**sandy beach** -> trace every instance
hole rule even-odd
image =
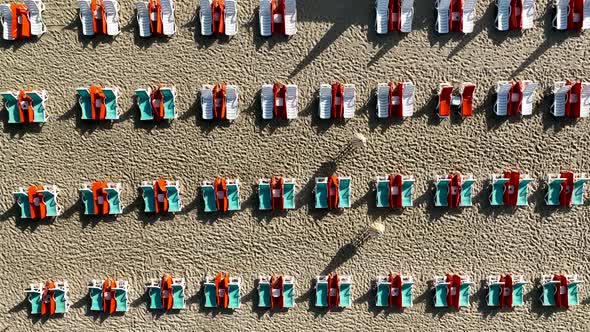
[[[132,0],[120,0],[122,33],[116,37],[83,38],[74,1],[47,1],[44,16],[49,31],[36,42],[0,42],[0,90],[47,89],[50,120],[40,128],[8,125],[6,112],[2,112],[0,183],[0,272],[1,278],[0,331],[114,331],[327,330],[511,330],[550,331],[585,330],[590,319],[590,295],[582,285],[580,306],[564,311],[541,307],[538,298],[541,273],[576,273],[588,281],[590,277],[589,207],[547,208],[543,201],[546,174],[567,170],[590,173],[590,120],[554,119],[549,113],[552,82],[568,79],[589,79],[590,39],[583,34],[551,31],[552,1],[537,1],[537,18],[532,31],[501,33],[494,29],[495,7],[491,1],[478,1],[474,33],[438,35],[434,32],[435,15],[433,2],[416,0],[412,34],[375,35],[373,0],[298,0],[298,32],[292,39],[259,37],[257,0],[239,0],[239,34],[231,39],[199,36],[196,1],[176,1],[177,34],[169,39],[140,39]],[[58,184],[65,214],[53,223],[37,223],[18,219],[12,192],[33,183]],[[500,119],[492,115],[494,83],[512,78],[535,80],[541,84],[532,117]],[[30,282],[59,277],[68,279],[73,306],[64,318],[30,318],[24,291]],[[74,88],[98,83],[121,88],[121,119],[108,126],[81,122]],[[176,86],[179,118],[168,126],[141,123],[132,98],[136,88],[161,83]],[[110,275],[131,280],[131,308],[124,316],[108,317],[88,313],[87,282]],[[97,219],[83,216],[78,190],[83,182],[99,180],[122,183],[124,214],[116,218]],[[377,120],[375,113],[377,83],[390,81],[413,81],[416,86],[416,114],[403,122]],[[188,309],[176,314],[155,314],[147,309],[144,284],[168,271],[187,279]],[[225,81],[237,84],[240,90],[240,116],[234,123],[200,121],[199,87]],[[354,275],[353,306],[338,313],[313,308],[312,278],[329,270]],[[138,184],[161,177],[181,180],[184,212],[157,218],[144,214]],[[278,80],[299,85],[299,119],[289,122],[260,120],[260,85]],[[533,177],[529,206],[516,209],[489,206],[490,175],[507,169],[519,170]],[[511,312],[487,309],[483,282],[490,274],[521,273],[532,283],[525,290],[526,305]],[[234,312],[204,310],[201,286],[204,275],[223,271],[242,276],[242,307]],[[274,273],[292,274],[296,279],[296,307],[287,312],[271,313],[255,307],[257,277]],[[242,211],[231,214],[205,214],[197,190],[200,183],[218,176],[241,179]],[[455,210],[434,208],[433,180],[454,170],[476,176],[474,207]],[[357,114],[349,121],[321,121],[317,115],[319,85],[336,81],[357,85]],[[438,121],[434,88],[444,81],[476,82],[474,117],[461,121],[456,113],[450,120]],[[459,312],[433,308],[432,277],[448,273],[470,274],[476,282],[470,307]],[[399,172],[415,176],[415,206],[401,211],[376,209],[373,182],[376,176]],[[414,307],[402,311],[375,308],[373,279],[392,271],[414,276]],[[258,212],[256,181],[276,174],[297,178],[296,210],[285,213]],[[351,209],[324,213],[313,208],[312,193],[314,177],[332,175],[352,176]],[[349,244],[374,220],[387,225],[385,236],[355,248]],[[368,147],[336,162],[331,161],[357,131],[368,138]]]

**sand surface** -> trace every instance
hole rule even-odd
[[[416,1],[414,31],[406,36],[376,37],[372,0],[298,0],[298,34],[288,41],[276,36],[265,41],[258,36],[257,0],[240,0],[239,34],[230,40],[204,38],[196,34],[195,1],[177,2],[178,33],[168,41],[138,39],[132,0],[121,1],[122,34],[115,39],[82,37],[73,0],[48,2],[45,17],[49,32],[35,43],[0,43],[1,89],[44,88],[50,93],[47,107],[52,117],[40,130],[8,126],[3,114],[1,179],[0,266],[2,297],[0,304],[0,329],[7,331],[37,330],[65,331],[230,330],[514,330],[557,331],[586,329],[590,316],[587,291],[581,290],[581,306],[566,312],[539,307],[537,281],[543,272],[577,273],[589,280],[589,208],[549,209],[543,205],[544,175],[566,169],[590,172],[590,120],[574,122],[553,119],[548,113],[552,81],[570,78],[588,78],[590,40],[582,35],[550,31],[551,10],[549,1],[538,1],[535,29],[526,33],[497,33],[493,27],[495,8],[490,1],[479,1],[474,33],[439,36],[434,33],[435,13],[431,1]],[[545,99],[539,98],[533,117],[502,121],[490,115],[493,83],[513,77],[540,81]],[[65,214],[53,224],[38,224],[17,220],[12,192],[20,186],[39,182],[59,185]],[[73,306],[65,318],[37,320],[28,316],[23,290],[30,281],[41,281],[52,277],[65,277],[70,281]],[[111,126],[80,124],[74,88],[95,83],[120,86],[123,117]],[[166,128],[140,124],[132,100],[134,88],[162,82],[177,86],[179,119]],[[130,279],[132,307],[124,317],[104,317],[87,314],[86,282],[109,274]],[[197,92],[201,85],[231,80],[240,86],[240,118],[233,124],[207,124],[199,120]],[[141,181],[162,177],[182,180],[185,212],[169,218],[155,219],[140,212],[142,203],[136,187]],[[113,221],[82,217],[77,189],[83,181],[104,180],[123,183],[124,214]],[[531,206],[514,210],[488,206],[489,175],[507,168],[522,170],[538,180],[532,184]],[[526,290],[527,305],[512,312],[490,311],[484,307],[485,294],[480,284],[490,273],[522,273],[534,284]],[[158,316],[145,309],[144,283],[168,271],[187,278],[188,311]],[[412,80],[416,85],[416,116],[403,122],[376,120],[374,88],[386,80]],[[233,313],[203,311],[200,283],[204,275],[222,270],[243,276],[242,308]],[[329,269],[354,274],[353,308],[329,313],[313,309],[312,277]],[[287,273],[297,277],[297,307],[289,312],[269,314],[254,307],[255,281],[259,274]],[[300,118],[288,124],[260,121],[259,86],[277,80],[298,83]],[[465,120],[437,121],[433,91],[439,82],[456,80],[476,82],[475,117]],[[345,123],[322,122],[316,117],[318,85],[336,80],[357,84],[357,117]],[[195,190],[200,182],[215,176],[240,177],[243,210],[232,215],[205,215]],[[475,207],[451,212],[433,207],[432,179],[453,170],[476,175]],[[399,212],[377,210],[371,185],[375,176],[399,171],[417,177],[415,207]],[[459,312],[433,309],[430,279],[448,272],[470,274],[476,281],[472,307]],[[374,308],[373,277],[391,271],[411,274],[416,278],[414,307],[403,312]],[[282,214],[257,212],[256,180],[273,175],[283,175],[298,178],[297,210]],[[333,174],[353,176],[352,208],[338,213],[324,213],[312,210],[313,177]],[[371,220],[381,220],[388,227],[384,238],[368,242],[355,250],[349,245]],[[368,137],[369,147],[335,163],[329,162],[356,131]]]

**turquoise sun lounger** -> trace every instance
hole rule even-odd
[[[546,204],[550,206],[555,206],[560,205],[560,196],[562,188],[561,184],[567,180],[564,178],[554,178],[549,181],[548,186],[547,193],[545,199]]]
[[[156,286],[150,286],[148,289],[148,293],[150,300],[150,309],[155,310],[160,310],[162,309],[162,305],[161,288]]]
[[[210,282],[205,282],[204,286],[205,306],[207,308],[216,308],[217,306],[217,300],[216,287],[214,283]]]
[[[444,207],[448,206],[448,195],[449,189],[450,179],[441,179],[437,182],[436,186],[435,199],[435,206],[440,207]]]
[[[505,186],[507,182],[508,184],[509,179],[507,178],[497,178],[492,185],[492,192],[490,196],[490,204],[494,206],[504,205],[504,200]]]
[[[102,289],[98,287],[89,287],[89,295],[91,303],[90,308],[91,311],[101,311],[103,310]]]
[[[37,315],[41,314],[42,300],[42,292],[38,291],[30,290],[32,291],[28,291],[28,295],[27,298],[31,306],[31,314],[36,315]]]
[[[465,207],[473,206],[472,205],[472,188],[475,181],[474,179],[465,179],[461,187],[461,201],[460,206]]]
[[[106,112],[105,119],[108,120],[115,120],[119,118],[117,101],[117,96],[114,90],[110,88],[103,88],[102,90],[105,96],[105,104]]]
[[[267,308],[271,307],[271,295],[272,297],[270,282],[266,281],[260,281],[258,287],[258,299],[259,299],[258,303],[258,307]]]
[[[44,106],[44,100],[40,94],[38,92],[34,91],[30,91],[25,93],[32,99],[33,105],[34,118],[33,122],[37,123],[41,123],[46,122],[47,117],[46,116],[46,112]]]
[[[326,281],[316,281],[315,304],[316,307],[327,307],[328,305],[328,282]]]
[[[234,283],[230,282],[228,288],[228,293],[229,299],[228,304],[228,308],[232,309],[236,309],[240,307],[240,287],[239,283]]]
[[[178,310],[181,309],[185,309],[185,299],[184,288],[182,285],[174,284],[172,286],[172,290],[173,302],[172,309]]]
[[[585,185],[590,179],[586,178],[579,178],[581,179],[577,179],[574,183],[571,202],[572,205],[583,205],[584,203],[583,195],[584,191],[584,187]]]
[[[341,208],[350,208],[351,204],[350,199],[350,185],[351,179],[349,178],[339,178],[339,183],[338,196],[339,194],[338,207]]]
[[[4,107],[8,114],[8,123],[12,124],[16,124],[20,123],[20,117],[18,105],[18,99],[12,92],[8,91],[0,93],[3,98]]]
[[[447,307],[448,305],[447,301],[448,287],[449,283],[443,282],[445,283],[439,283],[435,285],[435,307]]]

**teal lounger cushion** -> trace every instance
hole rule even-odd
[[[402,188],[402,207],[409,207],[413,206],[412,194],[414,181],[412,180],[405,180],[407,181],[403,181]]]
[[[94,209],[93,194],[91,190],[89,189],[83,189],[79,192],[81,192],[82,200],[84,204],[84,214],[87,215],[94,215],[95,213]]]
[[[328,304],[328,283],[326,282],[317,282],[316,287],[316,293],[315,306],[320,307],[326,307]]]
[[[76,90],[79,97],[78,99],[80,107],[81,107],[81,119],[86,120],[92,119],[93,107],[91,104],[90,96],[89,92],[87,88],[80,88]]]
[[[228,184],[227,186],[228,208],[229,211],[235,211],[240,210],[239,192],[239,188],[237,184]]]
[[[574,182],[571,204],[574,205],[583,205],[583,201],[584,185],[588,180],[589,179],[580,179]]]
[[[105,119],[109,120],[113,120],[118,119],[119,116],[117,110],[117,98],[115,93],[113,89],[109,88],[103,88],[103,92],[105,96],[105,102],[106,114]]]
[[[505,184],[510,180],[506,178],[500,178],[495,180],[495,181],[492,185],[492,192],[490,198],[490,204],[494,206],[498,205],[502,205],[504,204],[504,200]]]
[[[546,204],[551,206],[560,205],[560,200],[561,188],[562,190],[561,184],[567,179],[563,178],[555,178],[557,179],[552,179],[548,184],[548,189],[546,197]]]
[[[171,212],[179,212],[181,211],[181,207],[180,196],[177,187],[173,186],[166,186],[168,197],[168,204],[169,202],[168,211]]]
[[[328,186],[326,182],[322,182],[318,183],[316,181],[315,192],[315,208],[321,209],[325,209],[328,208]]]
[[[122,212],[119,195],[119,193],[116,189],[110,188],[106,188],[104,191],[108,193],[109,209],[109,214],[121,214]]]
[[[376,295],[376,306],[379,307],[388,307],[389,305],[390,283],[386,282],[380,282],[377,284]]]
[[[500,305],[500,299],[502,288],[502,284],[498,283],[493,283],[495,284],[491,284],[488,286],[487,305],[491,307],[496,307]]]
[[[228,304],[228,308],[234,309],[239,308],[240,304],[240,289],[239,285],[230,283],[229,286],[228,294],[229,298]]]
[[[464,207],[472,206],[472,187],[475,182],[476,181],[472,179],[468,179],[463,182],[461,189],[461,206],[466,206]]]
[[[285,283],[283,286],[283,306],[286,308],[290,308],[294,307],[294,284],[289,283]]]
[[[20,217],[24,219],[30,219],[31,217],[30,205],[28,200],[28,196],[26,193],[18,192],[19,193],[15,193],[15,195],[16,199],[21,211]]]
[[[161,288],[159,287],[149,287],[148,289],[150,300],[150,309],[157,310],[158,310],[162,309],[162,305]]]
[[[340,284],[339,297],[340,297],[339,302],[339,306],[342,307],[347,307],[351,306],[351,286],[353,286],[349,283],[342,283]]]
[[[528,186],[532,179],[521,179],[518,190],[517,206],[526,206],[528,203]]]
[[[402,300],[402,307],[404,308],[408,307],[412,307],[413,303],[412,295],[413,283],[407,282],[402,284],[401,292]]]
[[[286,209],[294,209],[295,207],[295,184],[293,183],[284,183],[283,188],[283,208]]]
[[[43,104],[43,98],[36,92],[31,92],[33,91],[25,93],[32,99],[33,104],[34,118],[33,122],[40,123],[45,122],[45,110]]]
[[[435,204],[435,206],[440,207],[444,207],[448,206],[448,196],[450,180],[448,179],[440,179],[436,185]]]
[[[59,213],[59,211],[57,203],[54,194],[48,191],[42,191],[42,192],[44,196],[44,200],[46,207],[46,213],[47,217],[57,217]]]
[[[212,212],[217,211],[215,192],[213,186],[209,185],[205,185],[201,187],[204,203],[204,211],[207,212]]]
[[[18,100],[12,93],[8,92],[9,93],[2,93],[1,95],[3,98],[4,107],[8,113],[8,123],[14,124],[19,123],[20,123],[20,116],[18,106]]]
[[[126,312],[128,308],[128,300],[127,293],[124,289],[116,288],[115,290],[116,310],[118,312]]]
[[[261,183],[258,188],[259,192],[259,209],[262,210],[269,210],[272,208],[271,203],[271,193],[270,184],[266,183]]]
[[[444,283],[442,284],[437,284],[435,287],[435,307],[448,307],[447,300],[448,284]]]
[[[266,308],[271,306],[271,288],[269,283],[267,282],[261,282],[263,283],[259,283],[258,288],[259,301],[258,306],[260,307],[264,307]]]
[[[155,195],[154,190],[152,186],[142,186],[143,196],[145,208],[144,207],[144,212],[149,213],[155,212]]]
[[[573,282],[568,285],[568,305],[577,305],[579,304],[578,291],[578,282]]]
[[[205,305],[206,308],[213,308],[217,307],[216,287],[215,284],[211,283],[205,283],[204,287]]]
[[[352,181],[348,178],[340,178],[339,181],[339,196],[338,207],[341,208],[350,208],[351,205],[350,200],[350,181]]]
[[[173,304],[172,309],[184,309],[185,307],[185,300],[184,289],[181,285],[173,284],[172,287]]]
[[[135,92],[137,99],[137,104],[140,111],[140,120],[142,121],[146,121],[153,120],[154,118],[151,107],[150,102],[150,97],[146,90],[144,89],[139,89],[135,91]]]
[[[59,289],[55,289],[54,292],[54,299],[56,304],[55,313],[59,314],[63,314],[67,312],[67,306],[68,308],[67,301],[64,290]]]
[[[164,109],[165,111],[164,118],[167,119],[174,119],[176,114],[175,112],[175,108],[174,95],[171,89],[169,88],[163,88],[159,91],[161,91],[163,98]]]
[[[102,289],[97,287],[90,287],[89,290],[89,296],[91,301],[90,310],[93,311],[102,311],[103,309],[102,293]]]
[[[37,292],[36,291],[32,292],[28,292],[28,301],[30,302],[31,306],[31,314],[41,314],[42,299],[42,295],[41,292]]]
[[[552,282],[550,282],[543,285],[541,300],[543,306],[554,306],[555,304],[555,300],[556,284]]]
[[[377,182],[376,193],[376,204],[378,208],[382,208],[389,207],[389,181],[379,181]]]
[[[472,284],[470,283],[462,283],[460,287],[459,306],[464,307],[468,307],[470,303],[469,298],[469,291]]]
[[[513,289],[513,306],[523,306],[524,304],[524,287],[525,283],[521,282],[518,282],[514,284]]]

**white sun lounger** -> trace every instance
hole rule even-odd
[[[521,114],[525,116],[528,115],[532,115],[534,100],[534,93],[538,86],[538,83],[527,80],[521,82],[524,86],[522,93],[523,94],[522,99],[521,110]]]
[[[272,0],[260,0],[259,14],[260,28],[260,32],[261,36],[267,37],[272,35],[272,26],[273,22],[271,2]]]
[[[113,36],[118,35],[121,31],[119,25],[119,17],[118,13],[119,7],[117,0],[103,0],[103,4],[105,9],[105,14],[107,26],[107,35]]]
[[[376,13],[375,28],[377,34],[388,34],[388,19],[389,13],[388,8],[389,0],[376,0],[376,8],[375,6]]]
[[[94,32],[92,14],[90,6],[90,0],[78,0],[79,14],[80,19],[82,24],[82,29],[83,35],[88,36],[93,36]]]
[[[449,32],[449,28],[450,10],[450,0],[438,0],[437,5],[437,19],[435,28],[438,33],[444,34]]]
[[[297,85],[292,84],[288,84],[286,87],[286,98],[285,96],[286,102],[286,107],[287,119],[294,119],[298,117],[298,90]]]
[[[0,4],[0,18],[1,20],[3,33],[2,36],[4,40],[14,40],[11,33],[12,29],[12,24],[13,20],[12,15],[12,11],[9,4]]]
[[[209,85],[205,85],[200,91],[201,104],[202,114],[202,118],[205,120],[209,120],[213,119],[213,105],[214,101],[213,100],[213,96],[212,92],[213,86]]]
[[[496,19],[496,28],[501,31],[509,31],[509,23],[511,11],[511,0],[497,0],[496,4],[498,11]]]
[[[356,94],[356,90],[354,84],[345,84],[343,91],[343,99],[344,107],[343,117],[346,119],[353,118],[355,112]]]
[[[163,34],[167,36],[171,36],[176,33],[176,28],[174,12],[175,12],[175,8],[173,0],[160,0],[161,9],[162,23],[162,30]]]
[[[569,0],[557,0],[555,5],[556,9],[556,14],[553,23],[554,28],[558,30],[566,30],[568,25],[568,19],[570,7],[569,6]]]
[[[523,0],[523,6],[521,15],[522,25],[522,29],[529,29],[533,28],[535,15],[535,0]]]
[[[327,84],[323,84],[320,86],[319,97],[319,115],[320,119],[330,119],[331,115],[332,98],[332,94],[331,85]]]
[[[284,17],[285,23],[285,35],[290,36],[295,35],[297,31],[297,17],[296,0],[285,0],[285,13]]]
[[[233,120],[237,119],[238,115],[238,90],[237,86],[233,85],[226,85],[226,118],[229,120]]]
[[[147,2],[138,2],[136,4],[137,16],[137,20],[139,28],[139,33],[140,37],[151,37],[150,20],[148,6]]]
[[[225,24],[225,34],[229,36],[233,36],[233,35],[237,34],[238,28],[238,24],[237,19],[238,13],[237,0],[225,0],[225,10],[224,14]]]
[[[590,29],[590,1],[585,0],[584,4],[583,17],[583,21],[582,28],[583,30]]]
[[[377,89],[377,118],[388,118],[389,114],[389,102],[390,104],[389,97],[390,88],[388,83],[379,83]]]
[[[211,4],[211,0],[200,0],[200,8],[199,13],[201,29],[201,34],[205,36],[209,36],[213,34],[212,27],[212,19]]]
[[[565,106],[568,101],[568,93],[571,89],[571,85],[565,85],[565,82],[556,82],[553,89],[554,99],[553,105],[551,107],[551,111],[554,116],[559,117],[565,116]]]
[[[507,116],[507,110],[510,97],[510,91],[512,88],[512,83],[507,81],[499,81],[496,85],[497,98],[494,109],[495,114],[499,116]]]
[[[261,91],[261,101],[262,115],[262,119],[269,120],[273,118],[274,102],[273,84],[263,84]]]
[[[476,4],[476,0],[465,0],[463,4],[462,27],[462,32],[465,33],[469,33],[473,32],[475,15]]]
[[[408,33],[412,31],[412,25],[414,13],[414,0],[402,0],[401,5],[400,27],[400,31],[404,33]]]
[[[402,114],[403,118],[412,116],[414,112],[414,95],[415,87],[412,82],[403,82],[402,101]]]
[[[36,36],[40,36],[46,32],[46,27],[43,21],[41,13],[44,9],[44,3],[40,0],[25,0],[24,3],[26,4],[30,25],[31,34]]]

